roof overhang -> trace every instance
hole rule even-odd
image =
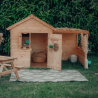
[[[53,33],[74,33],[81,34],[81,33],[85,34],[89,34],[89,31],[85,30],[78,29],[74,28],[70,28],[64,27],[66,28],[56,28],[55,32],[53,29]]]

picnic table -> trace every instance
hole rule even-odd
[[[0,76],[14,72],[17,78],[18,81],[20,79],[18,73],[16,72],[20,70],[24,67],[22,66],[14,66],[14,63],[13,63],[15,59],[18,59],[16,58],[5,56],[0,56]],[[9,66],[13,69],[9,70],[8,70],[6,66]],[[3,67],[4,69],[7,71],[3,71]],[[10,63],[11,64],[6,64],[6,63]]]

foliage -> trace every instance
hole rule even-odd
[[[90,32],[89,41],[91,53],[89,54],[97,54],[98,56],[98,32],[97,34],[98,30],[98,1],[96,0],[39,0],[19,0],[0,0],[0,30],[1,28],[4,32],[2,33],[6,34],[3,36],[6,36],[8,31],[4,30],[8,27],[16,23],[25,18],[32,13],[33,14],[44,21],[51,25],[55,27],[62,27],[75,28],[88,30]],[[7,43],[9,42],[5,42],[3,43]]]
[[[50,43],[49,48],[53,48],[53,44],[52,46]]]

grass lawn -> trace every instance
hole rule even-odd
[[[10,74],[7,76],[2,76],[0,79],[0,98],[98,98],[98,75],[94,73],[98,73],[98,56],[89,56],[88,59],[92,61],[92,63],[89,68],[88,70],[83,68],[83,67],[79,62],[75,63],[74,64],[69,61],[62,61],[62,69],[75,69],[77,70],[89,80],[88,82],[57,82],[55,83],[51,82],[41,83],[35,82],[37,83],[20,82],[16,81],[18,82],[9,82],[9,79],[11,74]],[[30,70],[32,70],[31,67]]]

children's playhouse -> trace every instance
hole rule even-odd
[[[36,67],[45,67],[54,69],[59,70],[61,70],[62,63],[61,65],[62,60],[66,60],[69,58],[70,60],[70,56],[73,54],[77,55],[77,59],[81,62],[84,67],[84,68],[88,68],[87,51],[88,53],[88,38],[89,32],[86,30],[76,29],[70,28],[64,27],[66,28],[55,28],[51,26],[45,22],[36,17],[32,14],[31,15],[24,19],[18,22],[7,28],[7,30],[10,30],[10,56],[13,57],[17,58],[17,59],[14,63],[14,64],[19,66],[23,66],[26,68],[31,67],[29,66]],[[45,62],[39,62],[41,63],[33,62],[32,59],[32,55],[33,53],[42,52],[42,51],[46,54],[46,58]],[[78,46],[78,34],[81,34],[81,46]],[[49,45],[53,45],[53,47],[51,50],[49,46]],[[24,49],[24,44],[26,44],[26,46]],[[56,46],[56,50],[55,48]]]

